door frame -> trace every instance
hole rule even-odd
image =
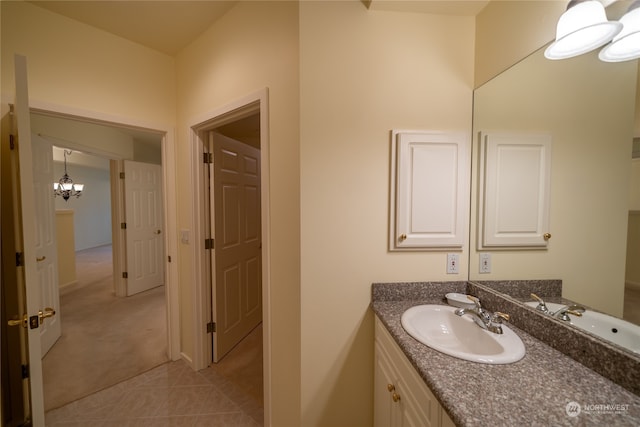
[[[38,101],[30,99],[29,108],[30,112],[38,114],[119,128],[142,130],[162,135],[161,149],[162,153],[162,179],[163,193],[164,227],[167,231],[164,236],[165,255],[172,255],[177,261],[177,219],[175,210],[176,202],[175,139],[175,131],[173,127],[134,119]],[[165,262],[165,296],[167,307],[167,356],[174,361],[180,359],[179,295],[178,282],[178,262]],[[113,159],[113,154],[108,152],[100,153],[99,150],[91,149],[92,154],[104,155]],[[119,243],[114,241],[114,245]]]
[[[194,293],[192,299],[192,320],[194,335],[193,367],[197,370],[206,368],[212,362],[211,336],[207,331],[206,326],[212,316],[211,299],[211,288],[208,284],[208,277],[207,263],[210,256],[204,248],[208,220],[205,207],[204,191],[208,184],[204,179],[204,166],[203,157],[205,132],[259,112],[260,116],[261,207],[262,257],[262,312],[263,334],[263,385],[265,426],[271,426],[270,414],[271,360],[270,287],[270,252],[269,205],[269,137],[268,88],[264,88],[198,117],[191,121],[189,128],[190,132],[191,186],[194,195],[192,224],[193,236],[191,248],[192,262],[191,268],[194,273]]]

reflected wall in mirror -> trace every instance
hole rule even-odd
[[[638,75],[638,61],[611,64],[599,61],[596,52],[561,61],[551,61],[543,58],[544,47],[478,88],[474,94],[474,128],[470,273],[470,280],[559,279],[563,280],[563,297],[622,318],[625,287],[625,269],[627,246],[627,223],[631,209],[630,204],[632,165],[632,139],[640,135],[634,129]],[[503,132],[543,133],[552,135],[550,220],[551,239],[547,248],[540,250],[478,250],[479,132]],[[480,273],[480,256],[481,252],[491,252],[491,273]],[[633,191],[640,191],[640,186],[635,182]]]

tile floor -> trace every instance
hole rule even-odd
[[[263,409],[257,401],[211,368],[195,372],[183,360],[167,363],[114,386],[46,413],[46,427],[79,426],[102,427],[107,426],[129,427],[146,426],[160,427],[167,426],[183,426],[258,427],[263,425]]]

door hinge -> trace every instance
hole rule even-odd
[[[120,172],[119,174],[119,178],[121,179],[125,179],[125,172]]]
[[[216,332],[216,323],[214,322],[210,322],[206,324],[207,328],[207,333],[211,333]]]
[[[15,136],[12,134],[10,134],[9,137],[9,142],[10,150],[14,150],[15,148]]]
[[[205,239],[205,250],[214,249],[214,239],[212,238],[207,238],[209,239]]]
[[[29,366],[25,364],[21,365],[21,371],[22,379],[26,379],[29,378]]]
[[[24,257],[22,252],[16,252],[16,267],[19,267],[24,266]]]
[[[205,152],[204,154],[203,152],[203,163],[208,164],[212,164],[213,162],[213,153],[209,153]]]
[[[170,254],[167,258],[168,258],[168,262],[171,263],[172,261]]]
[[[127,279],[128,279],[128,272],[123,272],[122,274],[122,278]]]
[[[120,228],[124,230],[125,228],[126,230],[127,226],[126,222],[122,222],[120,225]]]

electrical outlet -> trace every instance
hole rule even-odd
[[[448,253],[447,256],[447,274],[458,274],[459,272],[459,254],[455,253]]]
[[[480,253],[480,261],[479,272],[482,273],[490,273],[491,271],[491,254],[489,253]]]

